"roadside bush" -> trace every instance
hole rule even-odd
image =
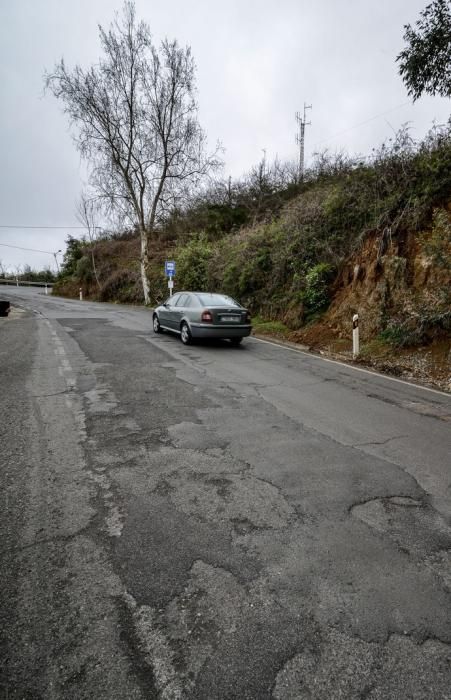
[[[213,253],[212,247],[205,234],[199,234],[193,236],[187,244],[177,250],[177,281],[180,288],[195,290],[206,290],[208,287],[208,275],[209,263]]]
[[[220,271],[221,277],[220,283],[223,290],[254,310],[262,309],[269,298],[273,297],[276,290],[274,279],[275,272],[273,255],[276,242],[274,235],[274,228],[272,224],[267,224],[244,232],[232,238],[225,239],[219,249],[219,260],[215,257],[217,264],[217,272]]]
[[[223,272],[222,287],[224,292],[235,298],[240,298],[240,278],[242,266],[238,256],[232,256],[227,262],[224,268]]]
[[[319,263],[308,270],[305,276],[305,289],[303,294],[303,298],[306,308],[307,314],[314,314],[325,310],[330,303],[329,286],[334,273],[332,266],[326,263]]]
[[[443,209],[434,210],[432,232],[425,246],[425,250],[432,259],[438,266],[446,268],[451,268],[451,218],[447,211]]]
[[[420,340],[421,340],[417,329],[408,327],[404,324],[391,323],[387,328],[380,332],[379,339],[395,347],[400,348],[406,347],[419,344]]]
[[[249,244],[246,248],[244,257],[241,261],[238,282],[238,293],[240,297],[250,297],[260,290],[267,288],[272,268],[271,250],[268,244],[263,237],[258,236],[249,240]]]
[[[113,274],[109,276],[102,285],[99,294],[99,301],[116,301],[124,303],[142,303],[142,288],[139,274],[129,270],[116,270]]]
[[[75,274],[81,283],[89,285],[90,283],[94,281],[94,275],[91,257],[84,255],[77,261]]]
[[[442,312],[432,313],[423,312],[414,317],[410,317],[403,321],[399,322],[395,320],[391,320],[387,326],[379,335],[379,339],[389,343],[395,347],[400,348],[416,346],[426,344],[436,337],[444,336],[449,337],[451,330],[451,311],[446,311]]]

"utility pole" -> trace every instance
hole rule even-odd
[[[53,253],[53,255],[55,260],[58,276],[60,272],[59,263],[58,265],[57,255],[63,251],[59,250]]]
[[[306,125],[311,125],[311,122],[306,122],[306,109],[312,109],[312,105],[308,105],[304,103],[303,117],[302,118],[299,112],[295,112],[295,118],[297,123],[299,127],[299,131],[296,135],[295,140],[297,145],[299,145],[299,182],[302,182],[304,174],[304,150],[305,128]]]

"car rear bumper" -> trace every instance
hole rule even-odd
[[[223,325],[199,324],[191,323],[190,326],[191,334],[193,338],[226,338],[246,337],[250,335],[252,329],[252,325]]]

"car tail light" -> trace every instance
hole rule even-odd
[[[204,322],[208,323],[212,323],[213,319],[211,312],[207,310],[204,310],[202,313],[201,317],[201,321]]]

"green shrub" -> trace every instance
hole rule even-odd
[[[443,209],[435,209],[433,216],[433,223],[432,232],[428,241],[425,246],[426,251],[438,266],[446,268],[451,268],[451,219],[448,213]]]
[[[246,259],[241,266],[238,282],[238,292],[240,297],[251,295],[266,287],[267,283],[272,268],[271,253],[269,246],[264,245],[254,250],[248,248]]]
[[[390,321],[387,327],[379,333],[378,338],[384,342],[389,343],[395,347],[399,348],[415,346],[426,344],[436,337],[444,336],[449,337],[451,329],[451,311],[446,310],[441,312],[432,313],[424,311],[420,312],[416,317],[411,316],[400,322],[394,320]]]
[[[305,289],[303,294],[303,298],[307,312],[309,315],[321,312],[326,309],[330,302],[329,286],[334,272],[332,266],[327,263],[319,263],[308,270],[305,276]]]
[[[227,257],[223,270],[221,285],[221,291],[235,298],[240,298],[240,278],[242,267],[239,256],[233,253],[236,253],[229,248],[228,251],[230,257]],[[236,252],[238,253],[239,249]]]
[[[270,227],[264,225],[256,229],[251,230],[244,241],[240,237],[230,240],[222,245],[220,253],[225,261],[223,265],[222,280],[223,290],[248,305],[253,307],[260,302],[261,303],[271,294],[273,271],[273,258],[272,254],[274,242],[271,237]]]
[[[179,289],[202,290],[208,290],[208,275],[209,263],[213,254],[213,249],[211,244],[205,234],[197,234],[192,237],[187,244],[177,250],[176,256],[177,268],[177,281]]]
[[[252,318],[253,329],[255,333],[265,333],[282,336],[287,336],[290,332],[289,328],[281,321],[265,320],[258,316]]]
[[[86,254],[77,261],[75,273],[80,282],[84,284],[90,284],[94,279],[94,275],[91,256]]]
[[[418,333],[415,329],[409,328],[402,324],[393,323],[381,332],[378,337],[382,341],[398,348],[406,347],[418,344],[420,339]]]

